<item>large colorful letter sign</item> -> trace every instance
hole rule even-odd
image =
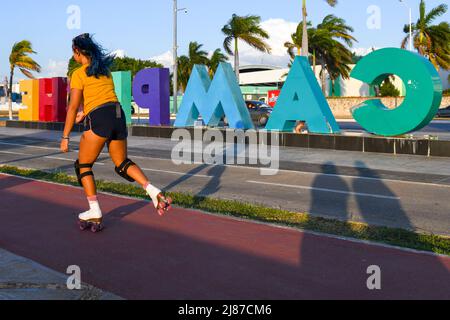
[[[39,120],[45,122],[64,122],[66,117],[67,111],[67,78],[51,78],[49,79],[40,79],[39,82]]]
[[[254,127],[248,109],[245,104],[242,94],[235,75],[230,64],[226,63],[220,63],[212,82],[209,76],[206,67],[202,65],[198,65],[194,66],[175,124],[176,127],[192,127],[201,115],[206,125],[211,126],[218,126],[223,116],[226,116],[230,127],[234,129],[253,129]]]
[[[137,73],[134,79],[133,86],[133,96],[136,103],[142,108],[149,109],[150,111],[150,117],[149,124],[155,126],[170,125],[170,102],[169,73],[169,69],[165,68],[151,68],[147,69],[144,69]]]
[[[286,81],[281,92],[274,110],[266,127],[266,130],[292,132],[296,124],[296,121],[305,121],[308,126],[308,130],[312,133],[326,134],[333,133],[339,133],[340,129],[320,88],[316,78],[306,57],[297,56],[295,59]]]
[[[438,73],[432,64],[420,55],[404,50],[396,48],[388,48],[375,51],[362,59],[356,66],[351,74],[352,77],[372,85],[378,85],[389,75],[394,74],[401,78],[406,88],[406,96],[404,102],[398,107],[394,109],[389,109],[382,104],[381,99],[369,100],[357,106],[352,109],[353,117],[363,128],[372,133],[384,136],[394,136],[404,134],[421,129],[430,123],[438,111],[442,98],[442,83]]]
[[[131,71],[125,71],[123,72],[112,72],[113,79],[115,88],[115,92],[124,112],[126,116],[127,125],[131,125],[132,121],[131,114],[131,105],[132,101],[131,90]]]
[[[20,90],[22,93],[22,103],[27,109],[19,109],[19,121],[39,121],[39,80],[21,80],[20,83]]]

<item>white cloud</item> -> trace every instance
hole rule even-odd
[[[264,64],[282,67],[286,67],[290,60],[290,58],[284,45],[286,41],[291,41],[291,36],[296,30],[298,23],[294,22],[290,22],[283,19],[269,19],[261,23],[261,27],[266,30],[270,37],[267,42],[272,49],[271,54],[262,53],[254,49],[242,42],[240,42],[240,65],[259,64]],[[233,61],[232,57],[229,61]]]
[[[68,69],[68,61],[57,61],[50,59],[48,65],[44,69],[42,74],[46,77],[66,77]],[[38,75],[38,77],[43,77],[40,75]]]
[[[124,58],[126,55],[126,51],[122,49],[118,49],[112,52],[112,54],[116,56],[118,58]]]
[[[287,67],[290,60],[290,58],[284,45],[284,43],[291,40],[291,34],[295,32],[297,27],[298,23],[294,22],[290,22],[283,19],[269,19],[261,23],[261,27],[268,32],[270,38],[266,42],[271,46],[272,50],[271,54],[262,53],[252,48],[248,45],[242,42],[239,43],[240,53],[240,66],[255,64],[264,64],[282,67]],[[173,64],[173,54],[171,50],[150,58],[152,60],[160,63],[167,67],[172,68]],[[233,65],[234,58],[229,56],[229,62]],[[208,57],[212,56],[213,51],[209,51]]]
[[[157,62],[161,64],[165,67],[172,68],[173,66],[173,54],[170,50],[166,52],[156,56],[151,57],[150,60]]]
[[[290,60],[290,58],[284,45],[286,41],[291,41],[291,36],[296,30],[298,23],[296,22],[290,22],[283,19],[269,19],[262,22],[261,27],[268,32],[270,39],[266,40],[272,49],[271,54],[262,53],[252,48],[248,45],[242,42],[239,43],[240,53],[240,65],[262,64],[271,65],[282,67],[287,67]],[[167,67],[172,68],[173,62],[173,54],[170,50],[159,55],[151,57],[150,59],[160,63]],[[229,56],[229,62],[233,65],[234,58]],[[208,57],[212,56],[213,51],[209,51]]]

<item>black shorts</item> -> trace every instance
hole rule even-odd
[[[120,104],[121,103],[108,103],[97,108],[86,116],[84,124],[85,128],[85,132],[91,130],[97,135],[112,141],[119,140],[123,140],[127,139],[128,135],[128,131],[125,114]]]

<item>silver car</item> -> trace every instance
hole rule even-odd
[[[439,110],[437,114],[437,117],[442,118],[446,117],[450,117],[450,106],[447,107]]]

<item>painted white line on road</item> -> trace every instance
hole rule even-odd
[[[47,159],[58,160],[62,161],[66,161],[70,162],[69,161],[74,163],[76,161],[74,160],[65,158],[50,156],[45,156],[43,157]]]
[[[30,145],[26,144],[9,143],[1,142],[0,141],[0,145],[18,146],[32,148],[47,150],[61,150],[58,148],[46,147]]]
[[[444,182],[450,178],[450,177],[437,181],[437,183],[432,183],[412,181],[390,179],[367,177],[336,174],[318,173],[312,172],[298,171],[282,169],[278,169],[277,171],[290,174],[295,173],[303,175],[322,176],[339,178],[343,178],[359,180],[378,181],[397,183],[404,184],[409,184],[425,186],[433,187],[437,187],[450,188],[450,185],[441,184],[438,182]],[[235,165],[224,165],[224,166],[233,168],[242,169],[257,170],[259,171],[263,168],[253,167],[246,167]],[[409,172],[399,172],[402,173],[411,173]],[[376,168],[371,170],[377,170]]]
[[[45,156],[44,158],[56,160],[66,161],[74,163],[76,160],[64,158],[51,156]],[[96,162],[95,165],[100,165],[102,166],[106,164],[100,162]]]
[[[195,177],[206,178],[210,179],[212,178],[216,178],[213,176],[205,175],[191,174],[182,172],[170,171],[154,169],[142,168],[143,171],[157,172],[171,174],[185,176]]]
[[[361,193],[346,191],[332,189],[320,188],[310,187],[304,186],[292,185],[273,183],[264,182],[260,181],[247,181],[247,183],[257,184],[264,185],[275,186],[287,188],[291,188],[309,190],[332,193],[344,194],[357,196],[370,197],[383,199],[396,200],[400,200],[400,198],[398,197],[373,194]]]
[[[4,151],[0,151],[0,153],[5,154],[15,155],[26,156],[34,156],[31,154],[22,153],[14,152]]]

